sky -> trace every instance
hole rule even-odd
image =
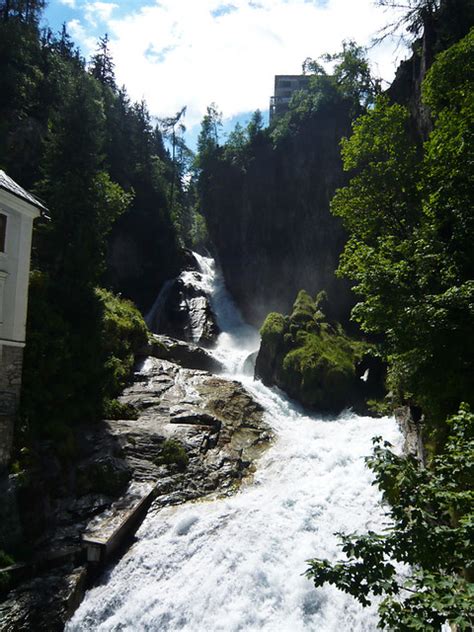
[[[125,85],[133,101],[145,99],[152,115],[158,117],[172,116],[186,105],[187,142],[194,147],[202,118],[209,104],[215,103],[223,115],[226,131],[237,122],[246,122],[257,108],[266,114],[276,74],[300,74],[302,63],[307,57],[316,58],[323,53],[340,51],[342,40],[353,39],[360,45],[369,46],[376,32],[394,17],[393,11],[374,6],[374,0],[127,0],[105,1],[79,0],[50,0],[43,21],[55,31],[65,22],[71,36],[87,60],[93,54],[99,37],[108,33],[118,85]],[[369,51],[374,73],[389,83],[393,78],[396,66],[407,52],[397,48],[395,41],[387,41]]]

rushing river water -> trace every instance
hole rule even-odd
[[[381,435],[396,445],[401,440],[394,419],[372,419],[347,413],[331,419],[309,414],[276,390],[269,389],[240,372],[249,353],[258,347],[258,334],[242,321],[211,259],[197,256],[202,274],[193,280],[209,293],[222,333],[215,353],[235,379],[239,379],[265,408],[268,422],[275,431],[276,441],[260,460],[252,484],[245,486],[234,496],[171,507],[149,513],[137,534],[137,541],[97,587],[90,590],[67,628],[68,632],[104,631],[267,632],[368,632],[376,629],[375,608],[363,609],[350,597],[329,586],[317,590],[303,575],[310,557],[338,558],[336,531],[354,532],[380,527],[384,522],[378,492],[371,484],[371,474],[364,465],[364,457],[371,452],[371,437]]]

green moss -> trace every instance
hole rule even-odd
[[[316,309],[315,303],[309,294],[305,290],[301,290],[298,295],[294,304],[290,319],[292,323],[303,324],[309,321],[312,322]]]
[[[313,300],[307,292],[302,289],[298,294],[290,316],[286,318],[279,314],[273,313],[268,316],[262,328],[262,343],[259,367],[268,371],[263,377],[270,383],[275,383],[306,405],[322,410],[339,411],[360,399],[360,381],[356,374],[356,366],[370,347],[367,344],[349,337],[338,323],[328,323],[320,306],[326,298],[325,293],[321,293]]]
[[[290,323],[290,331],[294,336],[298,330],[302,328],[310,332],[318,332],[321,326],[325,326],[325,316],[321,308],[321,306],[326,299],[326,293],[323,291],[318,294],[314,300],[305,290],[301,290],[298,294],[289,319]]]
[[[107,419],[120,420],[118,419],[135,420],[139,417],[136,409],[132,404],[128,403],[123,403],[116,399],[106,399],[104,402],[104,417]]]
[[[326,408],[339,408],[351,390],[355,377],[355,362],[361,356],[362,348],[361,344],[346,337],[334,331],[326,331],[322,330],[318,333],[300,333],[296,338],[298,346],[287,353],[283,360],[283,375],[293,388],[299,387],[304,401],[312,406]]]
[[[262,340],[269,343],[274,342],[280,339],[284,332],[286,323],[285,318],[281,313],[271,312],[266,318],[261,328],[260,333]]]
[[[183,445],[180,441],[173,439],[168,439],[163,444],[161,454],[154,462],[158,465],[170,465],[175,464],[180,472],[184,472],[188,466],[189,458]]]

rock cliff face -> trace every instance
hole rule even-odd
[[[215,343],[219,331],[213,311],[211,307],[209,294],[210,290],[203,281],[203,275],[196,260],[191,252],[186,251],[186,267],[177,277],[166,282],[146,318],[148,326],[153,332],[170,336],[191,343],[209,347]]]
[[[227,163],[218,163],[206,193],[204,209],[209,231],[229,290],[248,321],[259,327],[269,311],[288,312],[297,292],[302,288],[313,294],[322,289],[328,291],[336,318],[346,321],[352,302],[348,284],[335,278],[334,274],[345,237],[340,221],[329,213],[329,203],[335,191],[344,181],[339,148],[340,139],[350,133],[351,120],[348,106],[343,103],[336,107],[322,111],[303,122],[295,133],[290,135],[274,148],[272,140],[267,137],[254,147],[255,154],[245,171]]]
[[[428,110],[422,101],[421,84],[437,53],[444,50],[465,36],[474,22],[474,4],[469,0],[441,0],[439,10],[433,12],[425,11],[423,19],[423,36],[412,45],[413,52],[410,58],[400,63],[394,80],[387,92],[390,99],[408,107],[411,113],[414,126],[414,132],[421,141],[425,141],[432,128],[432,124]]]

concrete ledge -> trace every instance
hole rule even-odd
[[[112,506],[103,519],[98,518],[90,531],[82,536],[82,546],[85,551],[87,562],[94,565],[103,563],[109,559],[114,552],[137,530],[144,518],[156,492],[155,486],[130,507],[122,509]]]

